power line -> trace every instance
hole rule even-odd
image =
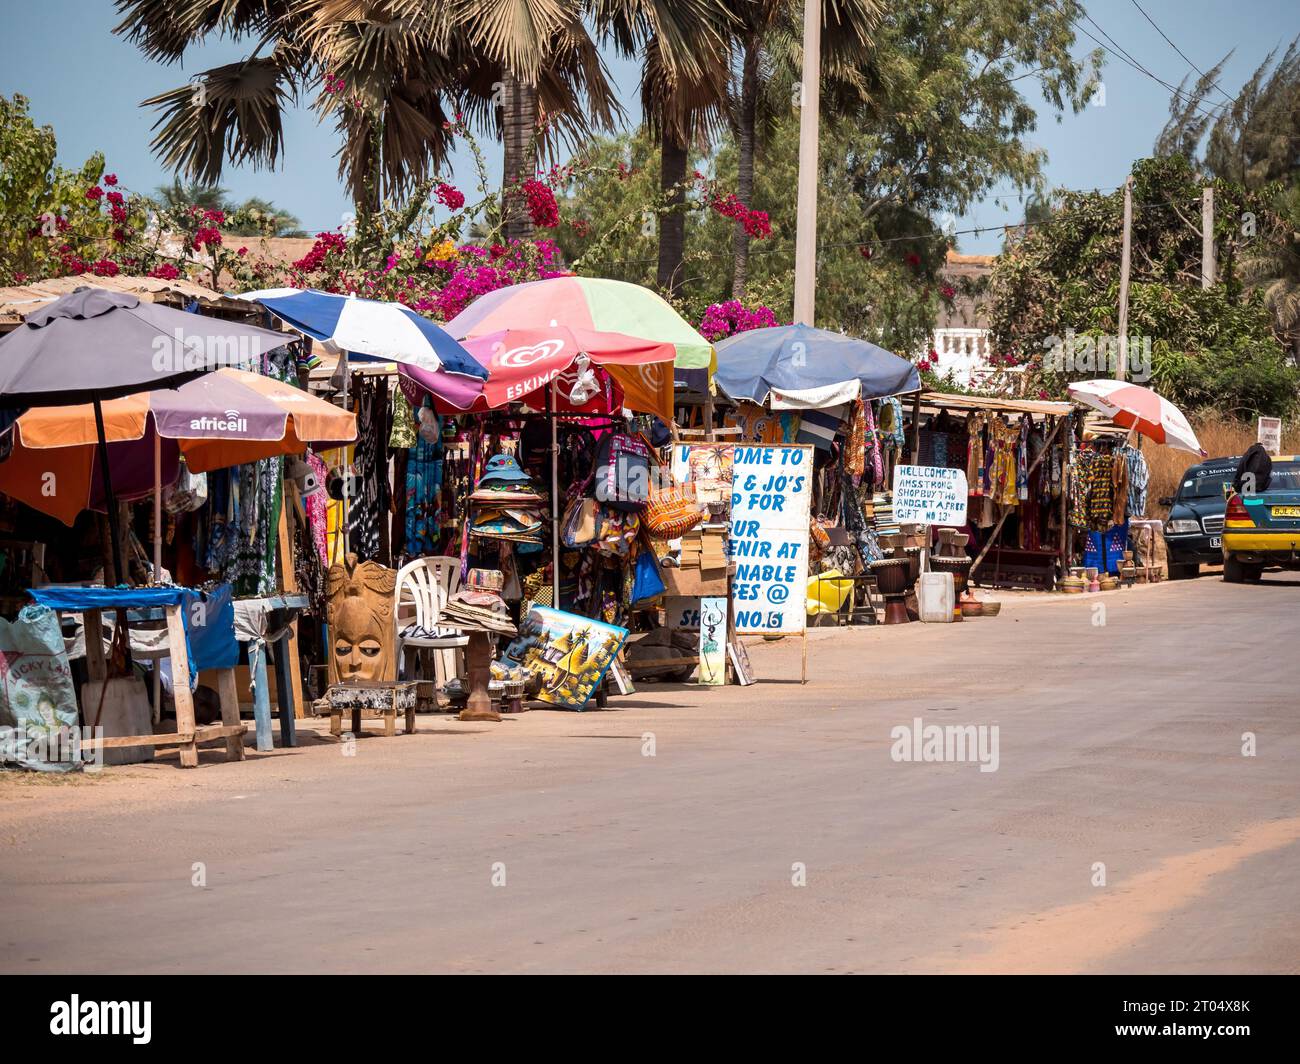
[[[1133,4],[1148,22],[1175,51],[1204,81],[1210,77],[1196,65],[1163,30],[1150,16],[1137,0],[1132,0]],[[1230,104],[1236,104],[1236,99],[1231,96],[1215,81],[1209,83],[1220,92]]]

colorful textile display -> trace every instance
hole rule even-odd
[[[421,423],[432,422],[430,431],[417,431],[414,444],[408,448],[405,476],[405,551],[408,558],[416,558],[436,554],[441,539],[443,466],[442,420],[434,411],[426,395],[420,414]]]
[[[386,449],[379,445],[379,439],[388,437],[383,430],[387,407],[387,382],[380,379],[358,389],[356,400],[358,442],[355,451],[356,493],[350,501],[348,531],[350,548],[363,561],[377,558],[381,548],[380,520],[387,512],[387,490]]]
[[[1130,519],[1145,516],[1150,475],[1148,463],[1140,450],[1126,443],[1120,449],[1128,468],[1128,515]]]
[[[801,411],[801,420],[795,441],[800,444],[810,444],[819,449],[829,451],[843,421],[848,408],[848,403],[828,408],[805,410]]]

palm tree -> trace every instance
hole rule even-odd
[[[748,207],[753,194],[755,158],[761,125],[770,131],[777,117],[802,96],[796,92],[802,75],[802,5],[788,0],[733,0],[730,6],[738,22],[735,47],[739,54],[739,74],[730,104],[738,155],[737,196]],[[865,98],[869,82],[863,72],[873,48],[872,34],[882,15],[879,0],[840,0],[822,5],[821,66],[823,86],[822,109],[832,114],[844,111]],[[732,298],[743,299],[747,285],[750,236],[739,220],[734,228]]]
[[[662,291],[674,295],[682,283],[681,268],[685,251],[685,192],[690,153],[720,130],[725,112],[731,53],[730,44],[736,23],[724,0],[594,0],[593,19],[605,39],[612,42],[621,55],[644,56],[641,87],[644,122],[660,142],[660,191],[669,208],[660,218],[657,282]]]
[[[360,213],[376,210],[383,196],[408,189],[446,165],[454,137],[449,128],[459,111],[495,129],[508,128],[531,144],[539,107],[549,118],[548,138],[579,139],[594,125],[611,126],[618,109],[600,57],[582,22],[582,6],[554,0],[296,0],[116,0],[123,19],[114,31],[136,44],[147,57],[171,64],[211,35],[253,39],[256,45],[246,59],[199,73],[188,83],[143,102],[160,109],[153,146],[165,164],[197,182],[217,183],[226,162],[274,167],[283,148],[283,111],[311,89],[315,108],[324,116],[332,116],[341,135],[340,170]],[[507,161],[507,174],[516,177],[529,168],[515,150]],[[530,91],[509,91],[515,82],[524,82]]]
[[[1279,221],[1275,235],[1261,235],[1248,244],[1241,265],[1242,279],[1246,284],[1262,287],[1265,304],[1272,315],[1275,331],[1290,351],[1293,360],[1300,365],[1300,187],[1293,186],[1278,193],[1273,205]]]
[[[197,182],[182,183],[180,176],[174,176],[172,184],[157,186],[158,200],[162,206],[170,210],[198,207],[204,209],[227,209],[226,197],[228,190],[215,184],[205,184]]]

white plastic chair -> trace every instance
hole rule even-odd
[[[426,557],[411,561],[399,570],[396,581],[394,614],[397,626],[398,652],[405,679],[415,679],[415,666],[423,651],[433,651],[435,684],[440,687],[453,677],[463,675],[463,651],[470,639],[455,628],[438,627],[438,623],[444,604],[460,585],[460,559],[451,557]],[[411,625],[428,634],[403,634]]]

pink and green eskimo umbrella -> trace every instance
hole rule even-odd
[[[656,293],[632,283],[600,278],[569,276],[540,280],[507,287],[481,296],[444,326],[454,338],[462,340],[508,330],[545,330],[549,328],[610,332],[659,343],[671,343],[675,350],[674,367],[680,369],[706,369],[711,372],[717,367],[713,346]]]

